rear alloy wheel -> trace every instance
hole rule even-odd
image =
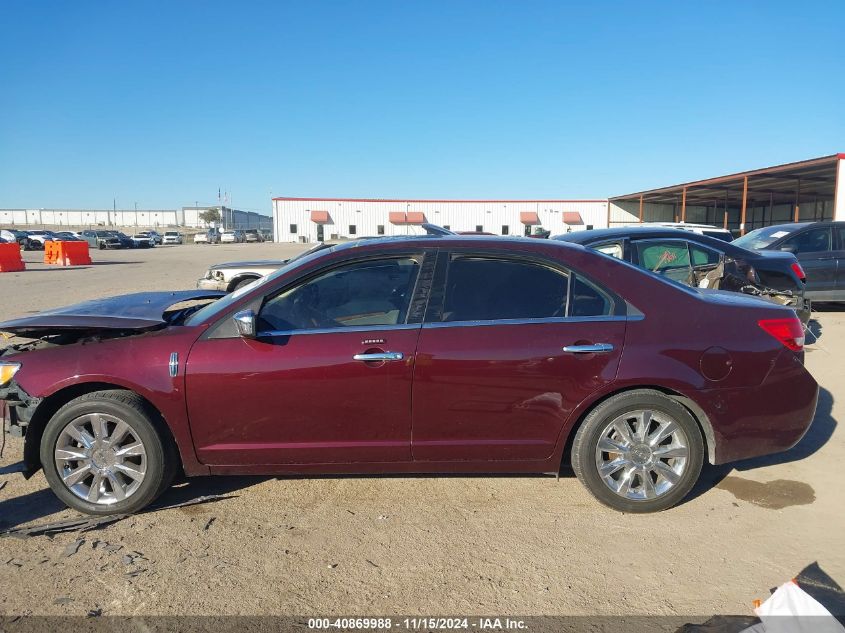
[[[143,400],[131,392],[115,390],[86,394],[64,405],[52,418],[45,429],[41,444],[41,460],[48,482],[56,495],[70,507],[91,514],[111,514],[136,512],[152,502],[170,484],[175,468],[175,450],[162,438],[153,422],[154,414]]]
[[[627,512],[652,512],[666,509],[680,502],[690,491],[698,478],[703,463],[704,443],[698,425],[686,408],[662,393],[651,390],[636,390],[615,396],[602,403],[587,416],[576,434],[573,445],[572,464],[578,478],[598,500],[615,509]]]

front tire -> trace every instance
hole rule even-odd
[[[233,292],[251,283],[258,278],[246,278],[238,281],[231,286],[230,292]]]
[[[156,422],[158,415],[136,394],[121,389],[87,393],[63,405],[47,424],[41,441],[40,457],[46,478],[53,492],[70,507],[88,514],[103,515],[138,512],[151,503],[170,485],[177,467],[177,455],[172,443],[164,437]]]
[[[603,402],[588,414],[575,435],[572,451],[572,465],[577,477],[596,499],[610,507],[623,512],[642,513],[662,511],[675,505],[684,499],[697,481],[702,467],[705,448],[703,437],[696,421],[684,406],[659,391],[642,389],[616,395]]]

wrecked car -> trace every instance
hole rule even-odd
[[[694,232],[652,224],[574,232],[558,236],[551,239],[581,244],[617,258],[625,260],[689,286],[724,290],[757,296],[794,309],[805,327],[810,319],[811,305],[805,294],[806,274],[795,256],[786,252],[763,252],[751,251],[721,239]]]
[[[212,265],[206,272],[204,276],[197,281],[197,288],[204,289],[231,292],[275,271],[285,264],[289,260],[258,260],[260,261],[231,262]]]
[[[145,293],[88,302],[0,323],[0,331],[14,335],[0,360],[0,391],[13,433],[24,438],[22,471],[28,476],[42,468],[53,492],[68,506],[92,514],[130,513],[145,507],[167,488],[175,475],[488,472],[557,474],[566,463],[598,501],[624,512],[654,512],[683,501],[697,481],[704,461],[719,464],[785,450],[799,442],[813,420],[819,385],[803,365],[804,332],[794,310],[739,293],[692,288],[588,248],[559,241],[500,237],[408,236],[320,246],[265,277],[228,295],[199,290],[171,293]]]

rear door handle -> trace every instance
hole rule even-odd
[[[598,344],[571,345],[562,347],[564,352],[577,354],[596,353],[605,353],[613,351],[614,348],[612,344],[604,343],[600,343]]]
[[[400,352],[380,352],[378,353],[366,353],[356,354],[353,356],[353,360],[367,362],[394,361],[400,361],[404,359],[404,354]]]

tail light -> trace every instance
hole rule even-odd
[[[806,275],[804,271],[799,262],[797,261],[791,264],[791,269],[797,276],[802,282],[806,282]]]
[[[758,325],[771,336],[775,338],[792,351],[798,352],[803,350],[805,338],[803,328],[800,320],[796,317],[791,318],[777,319],[764,319],[758,321]]]

